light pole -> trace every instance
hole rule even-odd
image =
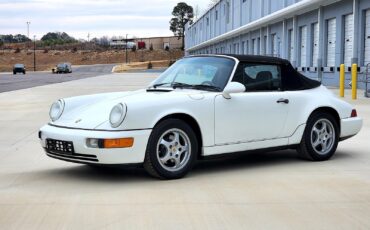
[[[34,35],[34,71],[36,71],[36,35]]]
[[[90,39],[90,33],[88,33],[87,38],[88,38],[87,43],[87,48],[89,51],[90,43],[89,45]]]
[[[26,22],[27,26],[27,36],[29,39],[29,27],[31,23],[31,22],[28,21]]]
[[[126,64],[128,64],[128,52],[127,47],[128,49],[128,43],[127,38],[128,40],[128,34],[126,34]]]

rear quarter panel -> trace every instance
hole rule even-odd
[[[302,124],[306,124],[309,117],[316,109],[324,107],[328,107],[334,109],[338,114],[341,120],[342,119],[350,117],[353,107],[348,103],[339,99],[330,91],[324,86],[319,87],[314,89],[298,91],[289,91],[287,92],[290,103],[289,102],[290,108],[285,128],[285,132],[287,136],[293,135],[297,128]]]

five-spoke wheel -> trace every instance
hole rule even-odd
[[[196,135],[191,127],[184,121],[177,119],[168,119],[159,123],[153,130],[148,142],[148,144],[144,162],[144,168],[153,176],[165,179],[175,179],[183,177],[191,168],[198,154],[198,143]]]
[[[323,155],[327,154],[332,148],[335,142],[335,130],[332,123],[329,120],[325,119],[319,119],[314,125],[311,132],[311,143],[313,148],[318,154]]]
[[[157,155],[159,162],[164,169],[171,171],[175,171],[180,169],[186,165],[190,158],[191,152],[191,145],[190,140],[187,134],[183,131],[179,129],[170,129],[164,133],[159,139],[157,146]]]
[[[307,122],[305,131],[298,149],[297,149],[301,157],[311,160],[320,161],[329,159],[335,152],[338,144],[339,136],[339,128],[338,123],[334,117],[331,114],[322,112],[316,112],[311,115]]]

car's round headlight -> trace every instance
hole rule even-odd
[[[114,128],[116,128],[121,125],[125,118],[127,109],[125,104],[120,103],[113,107],[110,113],[110,118],[109,118],[111,126]]]
[[[53,103],[50,109],[49,114],[50,117],[53,122],[59,119],[61,116],[63,112],[65,104],[63,100],[61,99]]]

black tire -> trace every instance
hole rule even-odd
[[[337,148],[339,140],[339,132],[340,130],[338,122],[336,120],[331,114],[323,112],[314,112],[309,118],[300,144],[297,149],[300,157],[307,160],[316,161],[324,161],[330,159],[334,154]],[[315,125],[320,125],[323,121],[329,128],[334,130],[331,141],[326,137],[325,133],[319,134],[313,134],[313,130]],[[321,141],[326,143],[330,142],[329,147],[325,148],[322,144],[318,144],[318,146],[314,148],[314,143],[311,142],[315,139],[320,143]]]
[[[13,72],[13,75],[16,75],[16,72]]]
[[[162,179],[178,179],[183,177],[190,171],[196,160],[198,153],[198,143],[196,135],[191,127],[185,122],[181,120],[177,119],[168,119],[161,122],[155,126],[149,138],[146,151],[144,163],[144,167],[149,174],[155,177]],[[186,153],[186,152],[178,154],[172,153],[171,157],[175,160],[175,155],[181,162],[181,157],[183,157],[183,160],[186,159],[180,169],[173,171],[171,169],[167,169],[163,162],[161,163],[159,159],[159,149],[157,152],[157,145],[160,149],[160,140],[165,138],[167,132],[171,133],[171,130],[182,132],[180,135],[186,134],[188,143],[190,141],[190,152]],[[171,159],[166,162],[172,163],[170,162],[176,163]],[[182,136],[179,137],[183,139],[182,143],[186,139]],[[180,144],[178,150],[182,150]]]
[[[23,74],[24,75],[27,73],[24,71]]]

